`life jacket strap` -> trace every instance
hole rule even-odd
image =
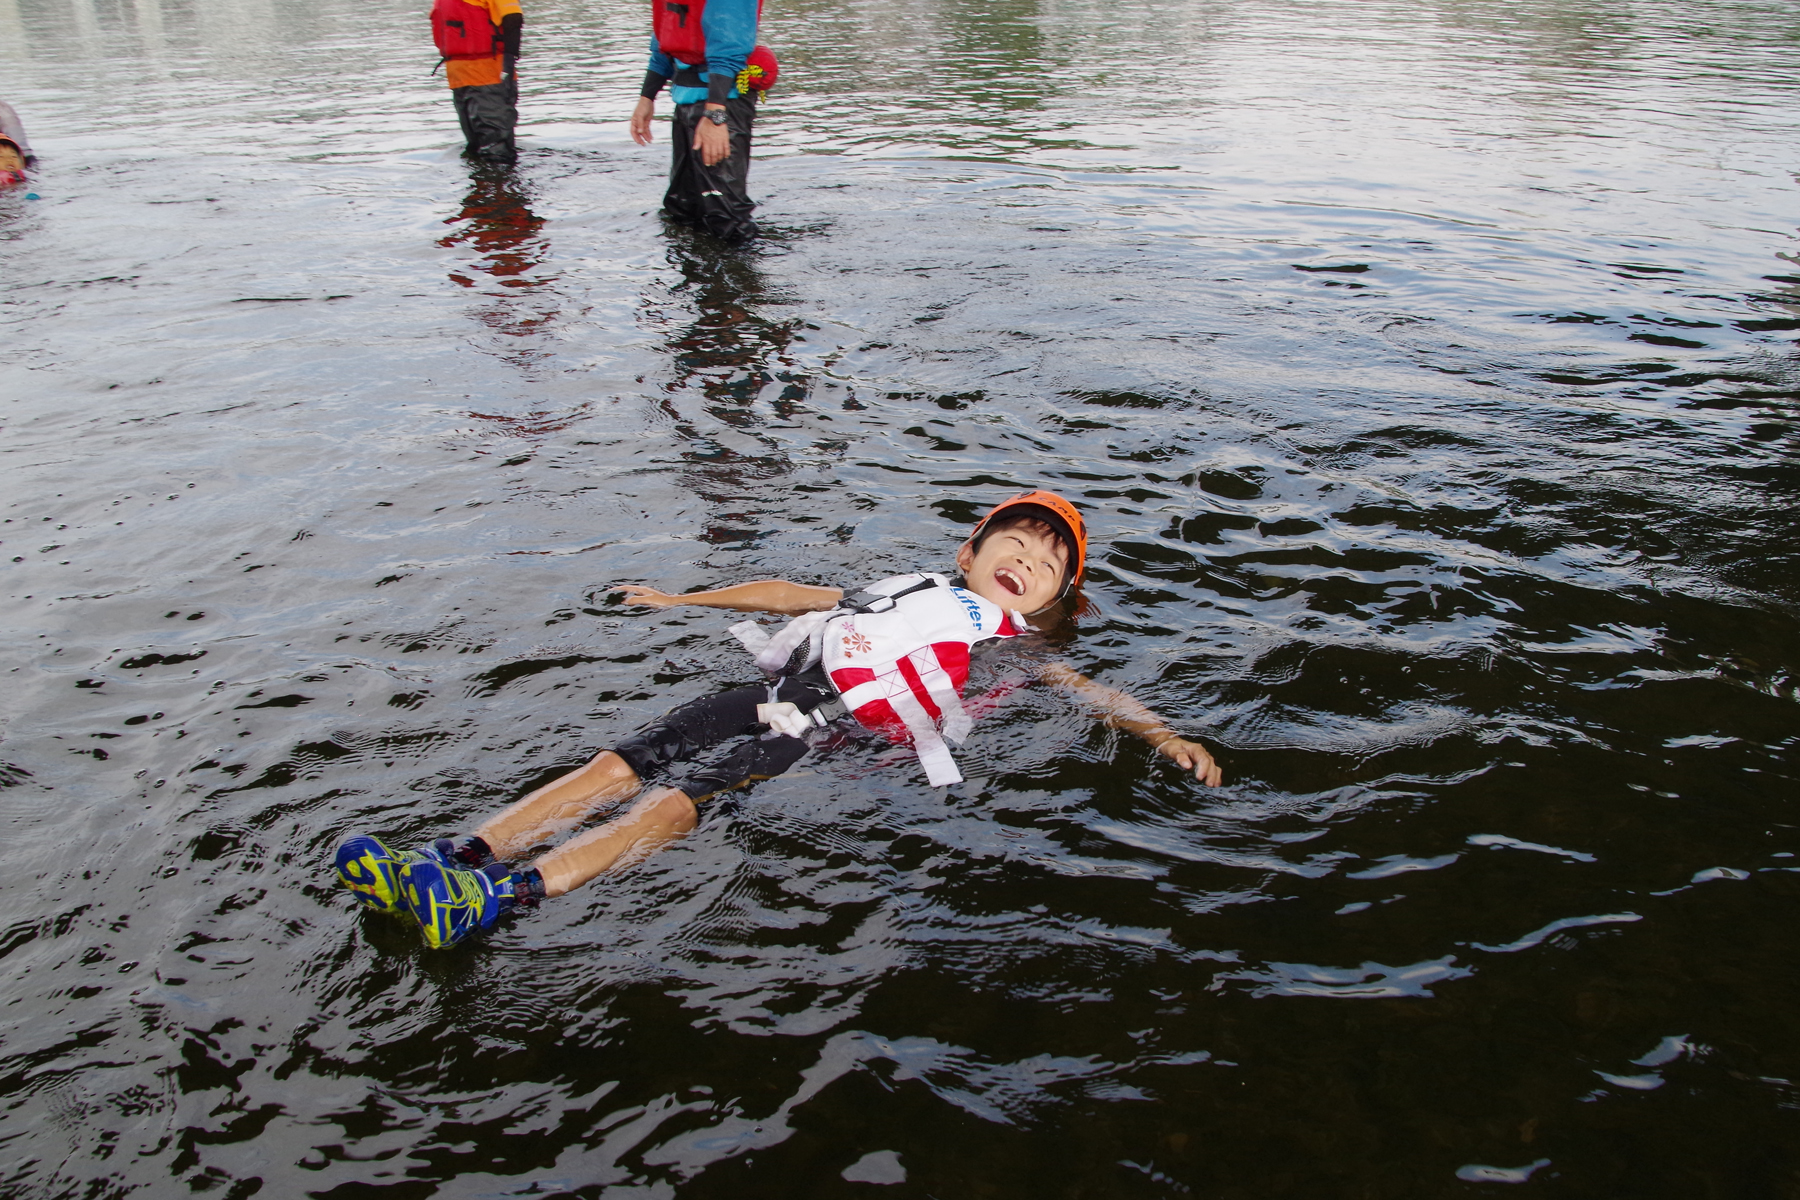
[[[928,578],[892,594],[873,593],[866,591],[858,592],[839,601],[837,608],[857,613],[873,613],[884,612],[894,607],[899,598],[940,585],[935,580]]]
[[[886,699],[912,736],[914,751],[926,772],[928,783],[934,787],[946,786],[962,782],[963,778],[948,747],[929,716],[909,688],[902,686],[891,691]]]
[[[850,715],[850,710],[841,698],[834,698],[822,703],[812,710],[812,715],[818,724],[824,725],[829,724]]]

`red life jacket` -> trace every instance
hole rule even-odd
[[[706,48],[703,27],[703,13],[706,0],[653,0],[653,32],[661,51],[691,66],[703,65],[706,60]],[[758,0],[758,22],[762,11],[762,0]]]
[[[430,15],[434,42],[440,54],[446,59],[490,58],[497,51],[498,31],[487,7],[462,0],[435,0]]]
[[[772,638],[752,621],[731,628],[757,656],[760,667],[780,675],[822,664],[846,707],[863,726],[913,746],[933,787],[960,782],[962,777],[944,740],[961,742],[972,726],[960,697],[969,672],[971,646],[986,639],[1018,636],[1024,621],[935,573],[919,573],[882,580],[843,602],[845,607],[802,615]]]

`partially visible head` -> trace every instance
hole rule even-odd
[[[22,173],[26,165],[22,150],[14,141],[0,134],[0,172]]]
[[[1015,497],[990,510],[958,553],[956,561],[970,590],[1005,609],[1031,613],[1049,607],[1080,582],[1084,570],[1086,542],[1084,522],[1071,504],[1053,492],[1035,491]]]

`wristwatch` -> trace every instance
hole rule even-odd
[[[727,114],[724,109],[703,109],[702,117],[717,126],[723,126],[727,124]]]

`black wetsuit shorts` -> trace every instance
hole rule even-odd
[[[696,801],[786,772],[808,751],[808,741],[798,737],[774,734],[756,720],[756,707],[771,700],[767,685],[742,688],[695,700],[668,712],[612,748],[643,781],[662,769],[688,760],[727,740],[757,734],[710,764],[665,781]],[[840,704],[836,690],[821,672],[781,680],[775,700],[794,703],[801,712],[809,714],[823,705]]]

